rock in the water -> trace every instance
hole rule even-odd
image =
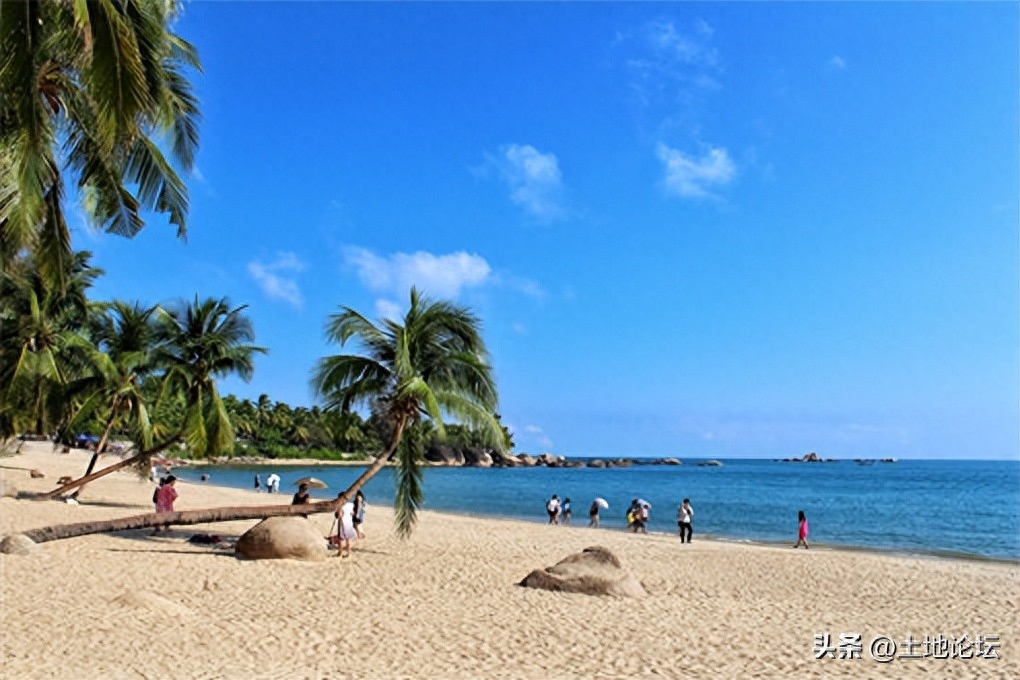
[[[603,468],[607,467],[607,462],[599,459],[595,459],[588,462],[588,467],[595,468]]]
[[[0,543],[0,553],[7,554],[25,555],[34,553],[39,549],[39,545],[23,534],[12,534],[5,537]]]
[[[480,448],[467,448],[463,450],[464,465],[476,467],[491,467],[493,464],[493,458],[487,450]]]
[[[518,460],[521,465],[525,467],[531,467],[536,465],[536,459],[530,455],[525,453],[522,453],[517,455]]]
[[[425,459],[430,462],[441,465],[450,466],[456,466],[463,465],[465,461],[464,455],[461,450],[447,445],[428,446],[424,454]]]
[[[544,453],[537,456],[536,461],[536,465],[543,465],[551,467],[555,467],[559,461],[558,462],[557,457],[549,453]]]
[[[492,459],[494,467],[515,467],[521,463],[515,456],[500,451],[496,449],[490,449],[489,453]]]
[[[544,589],[559,592],[569,592],[593,595],[608,595],[622,597],[644,597],[647,593],[640,581],[628,571],[623,569],[619,559],[606,548],[599,546],[593,546],[565,558],[558,563],[543,570],[536,570],[532,572],[520,582],[520,586]]]
[[[326,544],[321,532],[309,519],[297,516],[280,516],[265,519],[242,535],[236,544],[235,552],[251,559],[281,559],[286,558],[311,561],[324,560],[327,556]]]
[[[665,465],[677,466],[682,465],[682,461],[676,458],[664,458],[657,461],[658,464]]]
[[[43,472],[37,469],[31,469],[30,474],[31,478],[37,479],[40,478],[44,478],[45,476]]]
[[[717,460],[709,460],[698,463],[698,467],[719,467],[723,466],[723,463]]]

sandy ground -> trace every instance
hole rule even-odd
[[[185,539],[197,531],[239,537],[254,521],[177,528],[167,537],[151,537],[146,530],[49,542],[29,556],[0,555],[0,678],[360,678],[839,677],[1020,677],[1020,565],[1005,563],[909,557],[823,549],[802,550],[711,541],[682,545],[673,537],[424,513],[410,542],[393,537],[391,510],[370,505],[366,525],[368,536],[350,558],[314,563],[240,560],[230,550],[189,544]],[[152,486],[129,473],[116,473],[87,487],[79,506],[0,497],[0,534],[58,523],[127,516],[149,511]],[[515,585],[532,569],[551,565],[570,553],[596,543],[610,548],[651,593],[644,599],[622,599],[528,590]],[[31,445],[20,455],[0,459],[0,475],[25,491],[47,491],[59,476],[83,471],[86,453],[55,454],[48,445]],[[902,658],[913,651],[904,642],[939,635],[950,639],[998,636],[997,658]],[[178,509],[279,501],[253,492],[179,482]],[[816,635],[829,635],[832,646],[853,632],[861,635],[861,658],[815,659]],[[889,664],[872,659],[871,642],[886,635],[899,646]],[[312,518],[326,534],[332,517],[320,514]],[[30,468],[43,470],[46,479],[29,479]],[[964,654],[976,655],[977,648],[964,646]]]

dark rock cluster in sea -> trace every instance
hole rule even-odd
[[[781,459],[773,459],[777,462],[814,462],[837,463],[840,459],[828,458],[821,458],[814,452],[810,452],[801,457],[797,457]],[[854,461],[859,465],[868,465],[876,463],[876,459],[861,459],[859,458]],[[884,458],[877,461],[883,463],[896,463],[896,458]]]
[[[445,445],[434,445],[426,448],[424,456],[426,461],[437,466],[496,467],[532,467],[573,468],[588,467],[597,468],[628,467],[634,465],[682,465],[681,461],[675,458],[643,459],[624,458],[616,459],[596,459],[588,460],[572,459],[547,453],[536,455],[525,453],[514,454],[500,452],[494,449],[475,447],[456,447]]]
[[[810,452],[799,458],[790,458],[782,459],[782,462],[828,462],[832,463],[839,462],[838,459],[825,459],[820,457],[814,452]]]

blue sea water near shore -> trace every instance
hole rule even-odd
[[[588,525],[587,511],[595,496],[607,499],[610,508],[602,511],[603,530],[624,529],[626,508],[634,497],[652,503],[650,532],[676,532],[676,507],[687,496],[695,509],[694,536],[794,544],[798,511],[804,509],[810,521],[810,541],[835,546],[1012,560],[1020,560],[1020,461],[947,461],[913,460],[863,465],[847,460],[831,463],[790,463],[758,459],[724,459],[723,467],[698,467],[694,459],[681,466],[641,465],[623,468],[426,468],[425,473],[425,509],[546,522],[545,501],[553,493],[572,499],[573,525]],[[252,489],[255,473],[263,479],[273,471],[282,476],[281,501],[289,497],[295,479],[311,474],[328,483],[330,491],[318,491],[313,495],[325,499],[346,488],[364,468],[322,465],[305,467],[232,465],[179,468],[174,473],[187,481],[198,481],[203,472],[210,474],[210,484]],[[364,487],[370,504],[393,504],[393,470],[385,469]]]

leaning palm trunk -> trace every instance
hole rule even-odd
[[[50,526],[23,532],[28,537],[37,543],[70,538],[91,534],[123,531],[168,525],[191,525],[250,519],[263,519],[269,517],[291,515],[305,515],[335,511],[337,503],[334,499],[305,505],[245,506],[226,507],[194,510],[143,514],[119,519]]]
[[[34,497],[35,500],[50,500],[59,496],[72,489],[82,487],[86,484],[123,468],[140,463],[165,449],[176,441],[177,437],[173,438],[150,449],[141,452],[133,456],[91,474],[87,474],[81,478],[72,481],[51,491]]]
[[[115,400],[111,410],[111,415],[107,422],[103,432],[92,456],[83,477],[88,477],[93,471],[100,455],[104,452],[107,444],[108,438],[114,423],[117,403]],[[81,492],[85,489],[86,484],[82,484],[70,497],[77,498]]]
[[[364,484],[383,468],[395,452],[406,423],[403,419],[396,424],[388,447],[351,485],[335,499],[300,505],[240,506],[157,513],[150,513],[112,520],[50,526],[24,532],[27,537],[38,543],[100,533],[106,533],[169,525],[181,525],[202,524],[293,515],[306,515],[337,511],[362,488]],[[93,474],[92,479],[128,465],[156,451],[151,450]],[[84,478],[47,494],[51,497],[60,491],[91,480]]]

